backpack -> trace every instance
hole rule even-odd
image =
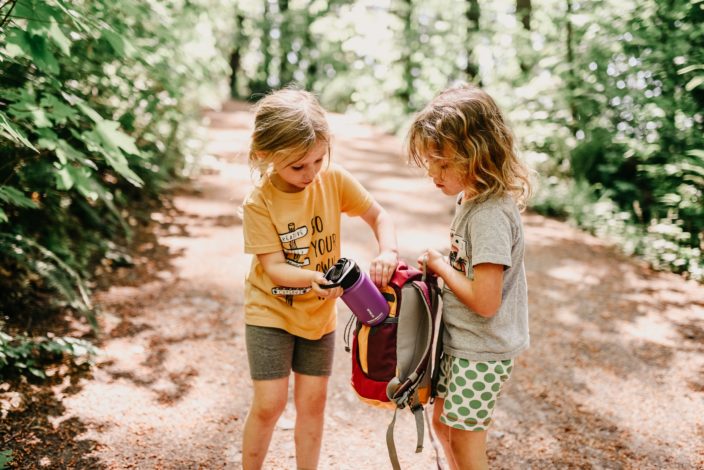
[[[439,370],[438,363],[441,349],[440,320],[438,311],[439,291],[436,277],[409,266],[401,260],[387,287],[380,290],[390,306],[389,316],[377,326],[367,326],[356,320],[352,342],[352,370],[351,385],[361,401],[373,406],[395,409],[393,418],[388,428],[386,437],[389,456],[394,470],[400,469],[393,436],[397,410],[408,407],[415,417],[417,432],[416,454],[422,451],[424,431],[423,416],[423,405],[431,401],[435,394],[435,387]],[[354,314],[348,323],[345,339],[349,337]]]

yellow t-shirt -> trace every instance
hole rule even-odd
[[[328,168],[322,170],[313,183],[300,192],[288,193],[278,190],[267,178],[247,196],[243,205],[244,213],[243,225],[245,252],[254,255],[283,251],[288,264],[305,269],[324,272],[340,258],[340,219],[343,212],[351,216],[362,215],[373,203],[371,195],[344,169],[332,163]],[[257,256],[253,256],[250,270],[245,282],[245,323],[250,325],[281,328],[294,335],[309,339],[318,339],[335,329],[336,321],[335,300],[322,300],[309,288],[293,288],[275,285],[264,271]]]

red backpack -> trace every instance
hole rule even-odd
[[[397,410],[407,407],[414,413],[417,431],[417,441],[416,452],[422,452],[424,431],[423,416],[423,406],[435,396],[435,380],[440,369],[434,366],[438,363],[441,339],[438,307],[440,294],[436,277],[400,262],[387,287],[381,290],[390,307],[389,315],[382,323],[371,327],[357,321],[352,341],[352,387],[362,401],[373,406],[394,409],[394,416],[387,430],[387,445],[393,469],[399,469],[393,433]],[[349,329],[344,336],[349,338]],[[348,328],[353,320],[352,316]]]

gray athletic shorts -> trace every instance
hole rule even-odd
[[[288,377],[291,370],[299,374],[314,376],[331,376],[332,370],[335,335],[334,331],[317,340],[310,340],[290,334],[284,330],[275,328],[245,325],[245,338],[251,378],[255,380],[269,380]]]

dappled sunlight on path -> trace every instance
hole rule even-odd
[[[704,468],[704,287],[669,274],[657,273],[618,253],[603,242],[560,222],[529,213],[525,216],[532,347],[518,359],[516,370],[502,397],[489,436],[489,453],[494,469],[629,468]],[[244,254],[239,206],[252,184],[245,153],[253,119],[247,103],[227,103],[222,112],[209,112],[209,155],[202,160],[199,177],[175,195],[172,207],[152,216],[157,244],[166,255],[148,276],[112,287],[97,295],[105,335],[102,355],[92,380],[83,381],[79,392],[65,398],[66,414],[87,426],[83,438],[100,443],[92,456],[108,468],[239,468],[241,431],[251,392],[243,336],[243,280],[251,259]],[[442,195],[420,170],[404,165],[400,140],[335,113],[329,117],[334,135],[333,158],[356,176],[392,216],[397,225],[401,256],[411,264],[427,246],[446,251],[454,200]],[[331,380],[320,469],[389,469],[384,438],[392,413],[368,407],[357,400],[349,386],[350,356],[343,348],[343,329],[350,312],[340,302],[334,375]],[[414,455],[415,427],[410,413],[401,411],[395,430],[401,465],[407,469],[433,469],[434,457],[429,440],[423,453]],[[343,218],[342,253],[367,269],[377,247],[370,231],[359,219]],[[293,409],[289,404],[275,432],[266,468],[293,469]]]

